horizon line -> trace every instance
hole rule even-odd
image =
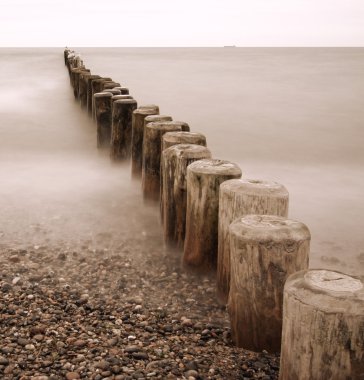
[[[27,46],[23,46],[18,45],[14,46],[0,46],[0,48],[67,48],[65,47],[72,48],[226,48],[230,49],[237,48],[364,48],[364,45],[268,45],[246,45],[242,46],[238,45],[215,45],[207,46],[209,45],[201,46],[162,46],[124,46],[107,46],[83,45],[75,46],[61,45],[45,46],[41,45]]]

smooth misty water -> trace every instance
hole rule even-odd
[[[204,133],[214,157],[232,160],[240,165],[245,177],[278,181],[286,186],[290,193],[290,217],[305,222],[312,232],[311,266],[335,268],[350,273],[364,274],[364,264],[358,259],[364,251],[363,223],[364,155],[364,49],[245,49],[241,48],[147,49],[101,49],[79,48],[85,64],[95,74],[108,76],[128,87],[139,104],[154,103],[159,105],[162,113],[189,123],[192,130]],[[63,49],[0,49],[0,78],[3,88],[0,98],[0,234],[2,243],[17,246],[52,244],[67,240],[69,245],[102,243],[112,247],[113,242],[140,236],[144,239],[161,239],[157,209],[143,206],[139,184],[130,181],[130,167],[112,167],[107,156],[98,153],[95,147],[95,126],[74,100],[63,60]]]

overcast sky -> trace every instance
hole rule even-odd
[[[0,46],[184,46],[217,46],[226,45],[249,46],[364,46],[364,0],[129,0],[0,0]]]

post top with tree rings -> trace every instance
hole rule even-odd
[[[284,197],[288,198],[289,194],[287,190],[283,185],[276,182],[256,179],[232,179],[222,183],[220,188],[227,188],[231,191],[240,191],[246,194],[257,195],[263,195],[276,196],[281,198]]]
[[[95,77],[90,71],[83,71],[85,72],[81,72],[81,76],[85,79],[92,78],[94,76],[96,80],[96,78],[99,76],[95,75]]]
[[[147,105],[143,105],[138,108],[140,109],[153,109],[159,112],[159,106],[154,104],[145,104]]]
[[[128,91],[130,90],[126,87],[122,86],[116,86],[115,89],[117,89],[121,91]]]
[[[200,157],[202,153],[207,153],[211,154],[209,150],[209,149],[204,146],[193,144],[179,144],[171,146],[163,151],[163,155],[168,156],[168,154],[173,152],[178,157],[182,158],[186,156],[190,159],[194,158],[194,156],[199,157]]]
[[[71,68],[71,71],[75,73],[88,72],[90,72],[90,70],[82,67],[74,67],[76,68]]]
[[[112,94],[113,95],[121,95],[120,90],[110,89],[103,89],[103,92],[108,92]]]
[[[148,115],[145,119],[145,123],[157,122],[164,121],[172,121],[172,117],[171,116],[163,115],[158,115],[152,114],[154,115]]]
[[[177,131],[179,132],[167,132],[163,137],[164,140],[169,142],[172,143],[183,141],[190,141],[191,138],[200,138],[202,139],[206,137],[202,134],[197,132],[195,132]]]
[[[147,115],[154,115],[159,111],[155,108],[140,107],[133,111],[134,114]]]
[[[105,98],[109,97],[112,98],[113,94],[109,92],[98,92],[100,93],[95,93],[94,96],[96,98],[100,98],[104,97]]]
[[[114,105],[117,104],[135,104],[138,102],[134,99],[118,99],[120,100],[116,100],[114,103]]]
[[[175,131],[176,129],[176,128],[180,127],[180,124],[172,121],[156,121],[154,122],[149,122],[146,126],[146,128],[156,130],[161,130],[166,131],[170,130],[171,131]]]
[[[259,242],[266,244],[283,244],[286,250],[290,251],[290,245],[294,246],[298,242],[310,240],[311,237],[310,232],[306,225],[301,222],[274,215],[245,215],[245,216],[237,219],[230,224],[229,231],[235,235],[240,236],[246,241]]]
[[[112,97],[112,101],[121,100],[128,99],[132,99],[134,98],[130,95],[115,95]]]
[[[293,273],[287,280],[285,286],[285,292],[292,296],[299,301],[313,306],[319,310],[329,313],[341,313],[364,316],[364,286],[363,279],[353,276],[335,271],[320,269],[312,269]]]
[[[202,159],[194,162],[188,166],[188,171],[195,172],[193,173],[198,173],[210,175],[237,175],[237,176],[242,174],[240,167],[234,163],[226,160],[214,159]]]
[[[111,78],[107,78],[101,77],[102,78],[97,78],[92,81],[98,83],[107,81],[111,80]]]
[[[321,290],[328,291],[351,292],[355,292],[363,289],[363,284],[360,280],[338,272],[325,270],[311,270],[305,274],[305,280],[308,284]]]
[[[105,82],[104,82],[103,86],[103,90],[110,89],[114,89],[115,87],[119,87],[120,85],[119,83],[111,81],[107,81]],[[119,90],[121,94],[121,92],[119,89],[118,92]]]

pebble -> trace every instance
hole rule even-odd
[[[200,276],[186,275],[176,264],[170,265],[176,258],[159,256],[159,247],[153,248],[153,239],[149,239],[146,251],[135,251],[133,242],[126,248],[94,249],[89,242],[75,256],[73,248],[63,246],[58,250],[42,246],[36,254],[31,248],[29,254],[21,255],[21,267],[10,265],[9,257],[14,253],[4,250],[0,256],[0,308],[2,319],[0,326],[0,378],[17,378],[27,380],[46,380],[77,379],[106,380],[163,379],[219,379],[244,377],[277,380],[279,367],[279,357],[265,353],[257,354],[232,346],[226,310],[217,305],[213,296],[207,296],[206,289],[213,284]]]
[[[130,345],[132,346],[127,346],[124,351],[128,353],[132,353],[140,351],[140,347],[135,345]]]
[[[15,277],[14,279],[13,277],[12,284],[15,285],[18,283],[20,283],[18,282],[22,279],[19,277]]]
[[[20,261],[20,257],[17,255],[13,255],[9,257],[9,261],[13,263],[21,262]]]
[[[149,357],[147,353],[143,352],[134,352],[133,354],[132,352],[132,357],[138,360],[148,360]]]
[[[14,365],[8,365],[4,370],[4,374],[7,375],[12,374],[15,367]]]
[[[9,363],[8,359],[2,356],[0,356],[0,365],[5,365],[5,366],[9,364]]]
[[[67,372],[66,375],[66,379],[69,380],[75,380],[80,379],[80,375],[76,372]]]

